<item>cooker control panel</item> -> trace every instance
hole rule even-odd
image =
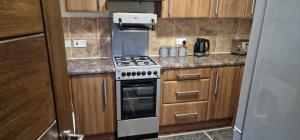
[[[122,80],[139,79],[143,79],[156,78],[160,78],[160,68],[150,68],[148,69],[128,69],[116,70],[116,79],[118,80]]]

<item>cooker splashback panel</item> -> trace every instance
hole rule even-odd
[[[145,31],[120,31],[120,30],[117,26],[117,24],[112,24],[112,52],[113,56],[149,56],[149,32]]]

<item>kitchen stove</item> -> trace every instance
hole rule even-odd
[[[138,79],[160,78],[160,66],[153,60],[150,57],[146,56],[117,56],[119,57],[114,57],[114,63],[116,71],[116,80],[121,80]]]

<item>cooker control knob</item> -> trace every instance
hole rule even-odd
[[[146,75],[146,72],[144,71],[142,71],[142,75]]]
[[[126,75],[125,71],[124,73],[123,71],[121,74],[122,77],[125,77]]]
[[[140,76],[141,74],[141,72],[139,70],[137,73],[137,76]]]
[[[154,71],[153,74],[156,75],[159,73],[156,71]]]
[[[150,75],[153,73],[150,71],[148,71],[147,74]]]
[[[129,72],[127,72],[127,76],[131,76],[131,73]]]
[[[134,76],[136,75],[136,72],[133,72],[131,73],[133,77]]]

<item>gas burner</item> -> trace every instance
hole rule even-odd
[[[160,76],[160,66],[153,60],[150,57],[146,56],[131,56],[133,57],[128,56],[125,56],[121,57],[114,57],[114,62],[116,70],[116,80],[125,80],[140,79],[159,78]]]
[[[117,66],[121,66],[119,67],[126,66],[142,66],[157,65],[150,57],[146,56],[136,56],[132,57],[126,56],[127,57],[123,56],[125,57],[115,57],[115,61],[117,62]]]

